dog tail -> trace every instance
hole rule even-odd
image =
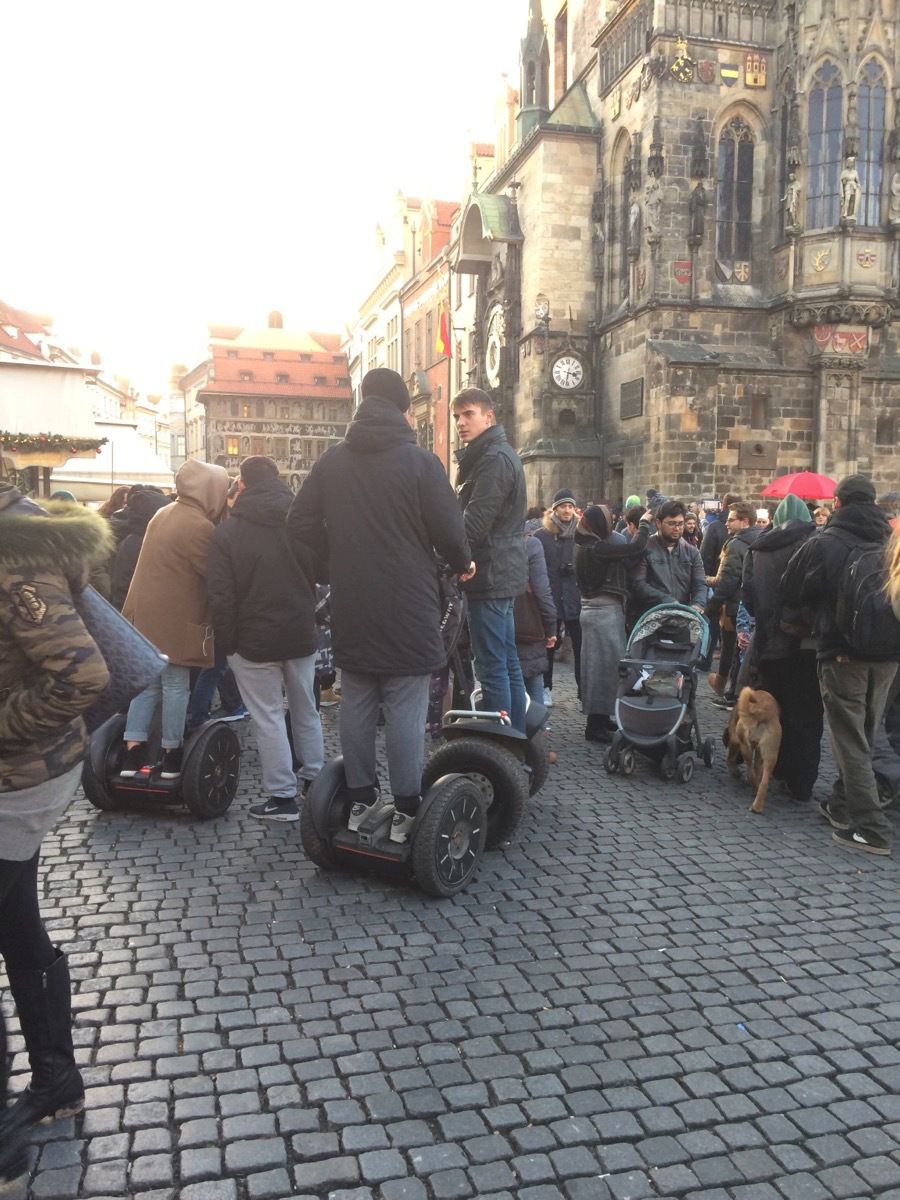
[[[775,705],[777,711],[778,709],[777,702],[772,694],[760,689],[754,690],[746,686],[742,691],[739,699],[743,701],[752,716],[757,719],[770,703]]]

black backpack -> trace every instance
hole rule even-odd
[[[835,623],[838,631],[854,652],[862,658],[888,658],[900,655],[900,622],[895,615],[885,590],[887,576],[886,543],[860,542],[854,539],[844,563],[838,585]]]

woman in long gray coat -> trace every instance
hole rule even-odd
[[[613,529],[613,515],[606,505],[591,505],[586,508],[575,532],[575,573],[582,599],[580,619],[582,628],[581,679],[583,709],[587,716],[585,738],[594,741],[609,741],[616,727],[613,717],[617,690],[618,666],[626,645],[625,606],[630,584],[630,571],[642,559],[650,531],[651,513],[645,514],[631,543]]]

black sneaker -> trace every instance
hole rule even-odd
[[[734,697],[724,696],[717,696],[711,700],[712,705],[727,710],[732,710],[735,706],[736,701]]]
[[[182,747],[164,749],[160,777],[161,779],[172,780],[179,778],[181,773],[182,763]]]
[[[295,801],[291,799],[270,797],[264,804],[250,806],[249,811],[250,815],[256,818],[280,822],[295,822],[299,820],[299,809]]]
[[[826,800],[819,803],[819,810],[822,815],[836,831],[847,831],[851,828],[849,822],[842,821],[835,816],[832,812],[829,804]]]
[[[119,774],[121,778],[134,778],[147,764],[148,760],[147,743],[139,743],[126,750]]]
[[[834,841],[846,848],[881,856],[890,856],[892,852],[890,844],[885,841],[870,834],[863,835],[856,831],[849,828],[844,829],[836,828],[832,835]]]

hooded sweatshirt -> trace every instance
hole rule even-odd
[[[362,401],[342,442],[328,450],[313,466],[291,506],[287,521],[289,541],[298,557],[312,550],[319,582],[331,582],[332,633],[336,665],[359,674],[395,676],[428,674],[443,667],[445,656],[440,631],[441,611],[435,551],[456,574],[467,570],[471,557],[462,518],[444,468],[433,454],[416,445],[414,433],[393,401],[372,395]]]
[[[784,609],[781,582],[785,568],[795,552],[817,530],[807,506],[795,495],[788,495],[779,504],[774,513],[772,529],[763,531],[754,543],[744,561],[742,587],[742,600],[748,611],[755,619],[754,656],[762,661],[786,658],[804,649],[800,638],[782,629],[782,621],[792,626],[798,625],[797,613]]]
[[[208,618],[206,595],[207,560],[215,522],[224,511],[229,481],[225,468],[188,459],[176,474],[176,501],[159,510],[148,525],[135,571],[121,612],[176,665],[206,667],[214,663],[212,630]]]

